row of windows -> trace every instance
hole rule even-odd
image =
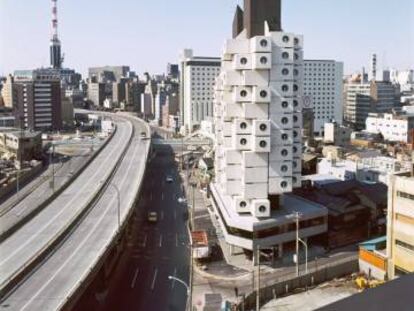
[[[398,240],[396,240],[395,243],[396,245],[406,249],[414,252],[414,245],[412,245],[408,243]]]
[[[399,191],[397,191],[397,196],[400,197],[412,200],[414,201],[414,194],[410,194],[405,192]]]

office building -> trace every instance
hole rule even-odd
[[[329,123],[325,123],[324,128],[324,142],[330,144],[334,144],[332,145],[344,147],[350,144],[351,139],[352,129],[349,128],[341,125],[335,122],[331,122]]]
[[[215,152],[215,181],[210,185],[213,206],[226,241],[232,250],[236,247],[249,251],[256,251],[258,247],[271,249],[276,257],[282,257],[284,252],[290,251],[295,238],[295,212],[301,213],[300,223],[304,226],[300,231],[300,235],[311,242],[322,238],[327,229],[327,209],[290,194],[294,188],[301,186],[302,128],[303,66],[303,37],[281,31],[280,24],[280,1],[252,1],[246,0],[244,10],[237,8],[233,28],[233,39],[227,40],[222,57],[221,70],[215,88],[214,114]]]
[[[318,135],[323,135],[324,127],[324,123],[335,122],[342,125],[343,115],[343,63],[332,60],[304,60],[304,95],[309,98],[314,112],[314,132]]]
[[[88,100],[94,105],[97,106],[103,106],[104,101],[107,97],[107,85],[104,83],[93,82],[88,84],[87,95]]]
[[[390,80],[393,84],[397,84],[401,87],[401,92],[414,92],[414,70],[410,70],[400,71],[395,69],[391,69],[393,70],[390,70]]]
[[[13,108],[14,104],[16,100],[16,92],[14,88],[14,79],[12,75],[8,75],[1,91],[1,95],[3,99],[4,106],[8,108]]]
[[[128,77],[130,71],[130,67],[128,66],[106,66],[102,67],[95,67],[89,68],[88,73],[88,77],[91,82],[93,77],[97,79],[96,83],[97,82],[115,82],[120,81],[122,77],[123,78]]]
[[[179,66],[178,64],[174,64],[168,63],[167,66],[167,78],[174,80],[180,79],[179,78]]]
[[[36,70],[20,71],[14,73],[16,93],[15,115],[17,126],[27,129],[39,131],[61,130],[62,126],[62,104],[60,79],[59,75],[53,75],[49,70],[37,69]]]
[[[356,130],[364,130],[366,125],[366,120],[370,113],[390,113],[394,108],[398,107],[400,100],[399,88],[389,82],[377,81],[370,81],[372,82],[350,83],[345,84],[345,101],[344,118],[345,124]]]
[[[180,97],[180,105],[181,117],[187,132],[191,132],[200,126],[201,121],[213,116],[213,108],[214,88],[215,80],[220,71],[220,58],[212,57],[201,57],[193,56],[193,50],[185,49],[180,57],[181,69],[181,76],[180,80],[181,84]]]
[[[412,136],[411,134],[414,129],[414,114],[398,114],[387,113],[383,114],[370,114],[366,121],[366,131],[370,133],[374,133],[381,134],[384,140],[392,142],[396,142],[411,143]]]
[[[388,268],[388,275],[389,279],[393,279],[397,274],[414,273],[414,178],[396,176],[392,176],[389,188],[388,202],[387,233],[387,246]]]

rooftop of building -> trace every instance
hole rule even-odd
[[[16,128],[4,127],[2,128],[0,128],[0,133],[10,134],[18,138],[24,137],[25,138],[34,138],[40,136],[41,136],[41,132],[36,131],[22,130]]]
[[[408,311],[413,309],[414,303],[414,297],[413,293],[414,283],[414,274],[410,274],[399,278],[378,287],[366,290],[359,294],[354,295],[319,309],[319,311],[346,311],[351,310],[356,311],[369,310],[384,311],[395,310]]]

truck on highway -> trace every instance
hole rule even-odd
[[[193,258],[198,259],[205,259],[209,257],[210,255],[210,250],[208,241],[208,237],[206,231],[192,231],[191,233],[193,248]]]

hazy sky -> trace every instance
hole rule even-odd
[[[209,56],[219,56],[225,39],[230,37],[232,20],[235,6],[240,0],[59,0],[59,33],[65,55],[65,66],[74,68],[84,74],[89,66],[112,65],[128,65],[139,73],[146,71],[153,73],[164,72],[167,62],[177,62],[179,51],[184,48],[193,48],[196,55]],[[386,67],[394,67],[402,69],[414,68],[414,0],[284,0],[282,21],[284,30],[305,35],[305,58],[319,59],[326,58],[344,61],[346,73],[356,70],[369,63],[370,54],[377,52],[380,65],[384,62]],[[5,74],[17,69],[28,69],[49,65],[50,11],[50,0],[0,0],[0,74]]]

